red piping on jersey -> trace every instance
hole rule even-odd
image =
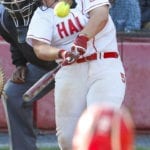
[[[93,37],[93,41],[92,44],[95,51],[95,52],[99,52],[98,51],[95,45],[95,37]]]
[[[43,40],[48,41],[46,42],[51,43],[50,40],[43,38],[37,37],[33,35],[28,35],[28,38],[36,39],[39,40],[37,39],[41,40],[39,39]]]

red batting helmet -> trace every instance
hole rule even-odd
[[[133,150],[134,148],[134,125],[131,117],[128,111],[124,108],[118,109],[110,107],[102,106],[104,107],[93,106],[92,107],[86,110],[80,118],[78,123],[77,126],[73,140],[73,150]]]

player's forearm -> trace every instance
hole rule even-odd
[[[47,61],[51,61],[57,59],[58,57],[58,55],[59,49],[58,49],[54,47],[49,46],[51,45],[38,41],[34,40],[32,41],[33,45],[33,48],[36,55],[39,59]]]
[[[89,38],[90,39],[92,38],[104,28],[108,20],[109,13],[109,9],[107,5],[105,6],[101,6],[97,8],[96,8],[90,12],[90,18],[87,24],[83,29],[81,32],[81,34],[84,33],[82,34],[87,34],[87,35]]]

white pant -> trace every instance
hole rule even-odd
[[[124,81],[125,81],[124,69],[120,60],[120,58],[109,58],[105,59],[101,59],[93,61],[78,64],[76,63],[72,65],[68,66],[62,67],[56,75],[55,80],[56,78],[55,95],[55,105],[56,113],[55,111],[56,119],[56,127],[58,138],[58,142],[62,150],[71,150],[72,139],[77,122],[84,109],[93,104],[97,103],[101,104],[103,103],[107,103],[115,107],[120,107],[124,99],[126,85]]]

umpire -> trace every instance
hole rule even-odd
[[[6,96],[3,100],[3,102],[5,109],[9,132],[11,143],[12,150],[37,150],[36,143],[36,135],[34,130],[33,125],[32,113],[33,103],[29,103],[28,105],[24,106],[22,96],[38,79],[50,70],[56,67],[58,65],[54,62],[50,62],[39,60],[35,55],[31,47],[25,42],[26,34],[30,20],[34,10],[35,10],[39,3],[37,0],[19,0],[15,1],[9,0],[0,0],[0,35],[10,44],[10,48],[12,60],[12,64],[16,66],[16,68],[12,74],[11,78],[7,82],[4,89]],[[52,89],[54,88],[54,81],[53,84],[49,85],[36,99],[40,98]]]

